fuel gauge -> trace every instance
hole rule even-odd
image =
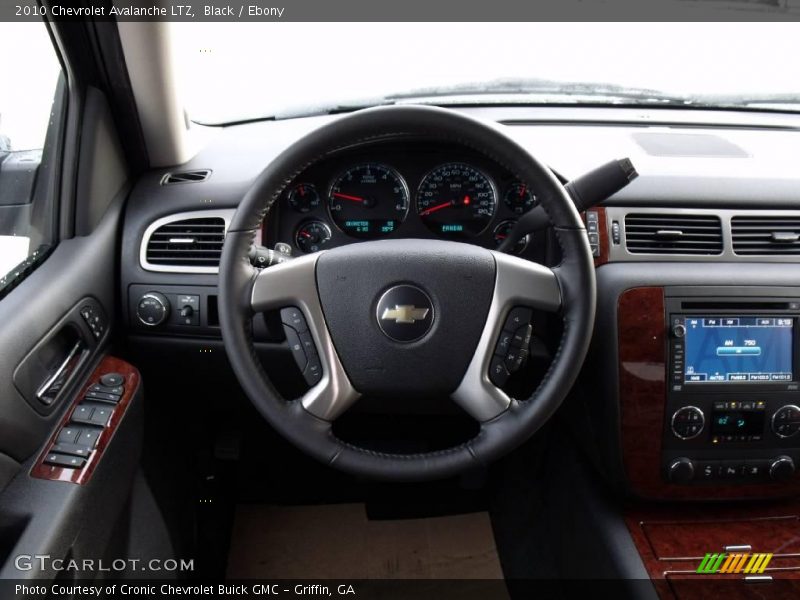
[[[298,248],[305,253],[311,253],[319,251],[331,238],[331,231],[328,225],[320,221],[308,221],[300,226],[295,235],[295,243]]]

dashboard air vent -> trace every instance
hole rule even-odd
[[[628,214],[625,218],[625,229],[626,247],[629,252],[635,254],[672,254],[695,255],[720,255],[723,249],[721,222],[717,216],[684,214]]]
[[[739,255],[800,255],[800,216],[734,216],[731,220],[733,251]]]
[[[181,220],[165,223],[152,232],[146,246],[146,262],[152,265],[166,265],[178,267],[218,267],[225,236],[225,220],[220,217],[207,217]]]
[[[169,172],[162,178],[161,185],[169,185],[181,183],[192,183],[207,180],[211,173],[211,169],[200,169],[198,170],[194,170],[179,172]]]

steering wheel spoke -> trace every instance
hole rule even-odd
[[[251,309],[255,312],[296,307],[302,315],[295,318],[284,318],[284,326],[293,329],[298,340],[311,338],[313,348],[301,343],[291,351],[303,353],[307,362],[306,370],[318,366],[321,370],[321,375],[311,375],[313,386],[299,399],[306,411],[323,420],[332,421],[346,411],[360,396],[351,383],[341,363],[330,336],[318,295],[315,273],[319,253],[295,259],[263,270],[257,275],[253,283],[250,300]]]
[[[533,309],[549,312],[559,311],[562,306],[561,288],[556,273],[547,267],[499,252],[493,252],[496,264],[496,280],[489,314],[474,355],[459,386],[453,394],[453,400],[469,414],[479,422],[490,421],[504,412],[511,403],[511,399],[501,388],[514,369],[516,363],[523,363],[530,336],[530,316]]]

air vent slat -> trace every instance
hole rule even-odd
[[[731,227],[733,250],[735,254],[758,256],[800,255],[800,216],[755,216],[751,217],[735,216],[731,220]]]
[[[179,172],[172,172],[168,173],[162,178],[161,183],[163,185],[169,185],[183,183],[191,183],[205,181],[211,174],[211,169],[198,169]]]
[[[225,220],[219,217],[187,219],[164,224],[153,232],[147,244],[146,255],[147,261],[151,264],[158,265],[204,267],[218,267],[224,241],[225,227]]]
[[[673,254],[696,255],[720,255],[723,250],[721,224],[720,218],[714,216],[683,214],[678,215],[662,214],[630,214],[625,216],[625,241],[628,252],[635,254]]]

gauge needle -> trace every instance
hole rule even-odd
[[[442,209],[452,205],[452,202],[448,201],[428,208],[420,213],[421,216],[425,216]]]
[[[367,201],[364,198],[335,192],[332,195],[335,197],[352,201],[364,203]]]
[[[457,203],[454,201],[449,201],[431,207],[424,210],[425,211],[420,212],[420,216],[426,216],[444,208],[451,206],[455,206]],[[467,194],[461,202],[465,206],[470,204],[471,201],[469,196]]]
[[[301,231],[300,234],[302,236],[307,238],[311,238],[312,236],[312,235],[305,231]]]

